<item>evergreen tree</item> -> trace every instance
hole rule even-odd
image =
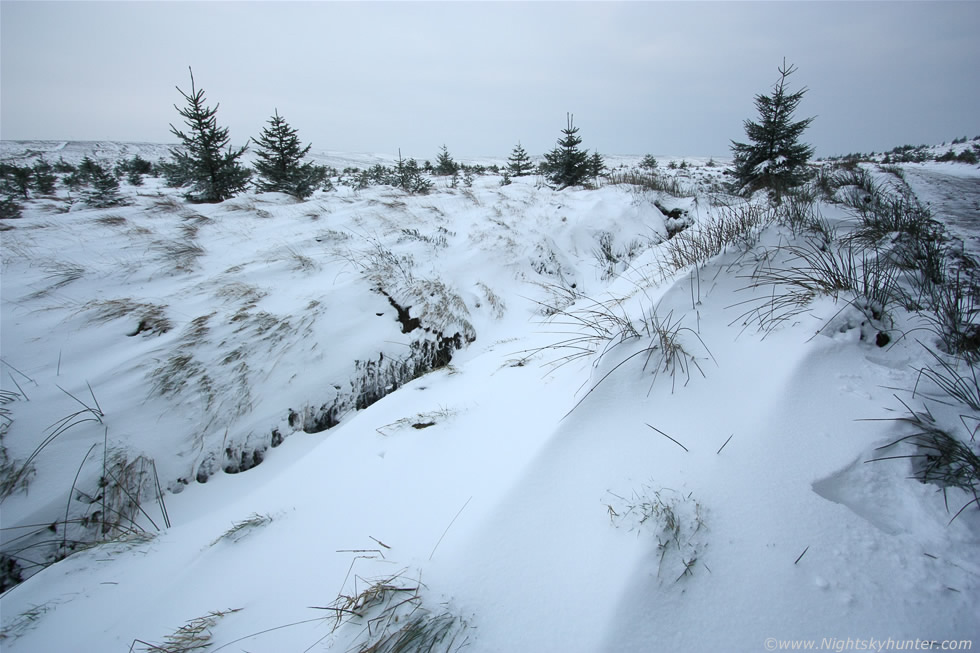
[[[96,173],[101,172],[102,170],[101,166],[87,155],[86,155],[78,166],[77,171],[79,177],[84,183],[88,183]]]
[[[76,168],[76,170],[62,177],[62,184],[70,191],[78,190],[87,183],[87,178],[80,172]]]
[[[640,167],[648,170],[652,172],[652,171],[656,170],[659,164],[653,155],[648,154],[643,157],[640,163]]]
[[[404,160],[399,149],[398,154],[399,158],[396,167],[390,174],[386,182],[393,186],[402,188],[413,194],[426,194],[431,189],[432,183],[422,175],[422,171],[415,159]]]
[[[259,176],[256,186],[261,191],[284,192],[300,199],[308,198],[318,187],[323,185],[327,178],[327,168],[309,162],[301,163],[312,146],[302,147],[297,135],[297,131],[289,126],[276,110],[274,115],[269,121],[269,126],[263,129],[261,136],[256,140],[258,161],[253,165]]]
[[[50,195],[54,193],[57,181],[57,177],[54,173],[52,165],[43,159],[39,159],[33,166],[32,170],[33,174],[33,185],[36,192],[40,195]]]
[[[191,91],[189,95],[176,87],[188,104],[184,109],[174,106],[184,119],[188,129],[187,134],[170,124],[171,132],[180,139],[183,147],[170,150],[174,161],[165,167],[169,183],[174,186],[189,186],[188,199],[203,202],[220,202],[232,197],[247,186],[251,172],[237,161],[247,151],[247,145],[239,149],[232,149],[229,144],[228,128],[218,128],[215,116],[219,105],[212,108],[205,105],[204,90],[195,88],[193,74],[191,70]]]
[[[13,219],[20,218],[22,214],[22,207],[12,195],[7,197],[0,197],[0,219]]]
[[[577,134],[579,128],[573,127],[573,118],[572,114],[567,114],[567,127],[561,131],[565,136],[558,141],[556,148],[549,153],[545,154],[545,162],[542,168],[548,179],[560,189],[581,184],[589,175],[588,155],[586,151],[579,149],[582,140]]]
[[[154,168],[152,162],[144,159],[138,154],[129,159],[120,161],[116,167],[116,171],[117,177],[125,176],[128,182],[134,186],[141,186],[143,182],[143,176],[153,173]]]
[[[593,154],[588,160],[589,175],[597,180],[606,170],[606,168],[603,157],[595,150]]]
[[[113,173],[94,162],[90,162],[88,169],[88,178],[90,186],[83,194],[84,202],[94,208],[107,208],[125,203],[119,196],[119,181]]]
[[[59,160],[53,164],[54,170],[56,173],[63,174],[68,174],[72,173],[76,171],[76,167],[63,159],[63,156],[59,156]]]
[[[29,199],[33,176],[33,169],[27,166],[11,165],[6,165],[3,173],[4,186],[7,194],[12,196],[16,194],[21,196],[25,199]]]
[[[530,175],[533,171],[534,167],[529,156],[520,143],[519,141],[508,160],[508,172],[510,176],[517,177]]]
[[[786,86],[787,78],[797,69],[793,66],[786,67],[785,59],[782,67],[778,68],[781,77],[774,85],[770,95],[758,94],[755,98],[755,104],[759,114],[759,122],[743,121],[749,144],[732,141],[732,150],[734,158],[734,180],[733,189],[737,192],[750,194],[761,189],[767,189],[774,201],[779,202],[783,193],[803,183],[807,179],[806,166],[813,153],[813,148],[798,141],[802,134],[812,121],[813,117],[793,122],[793,114],[808,89],[804,88],[794,93],[789,93]]]
[[[459,165],[453,160],[448,151],[446,145],[443,145],[436,162],[434,170],[436,175],[445,176],[454,175],[459,172]]]
[[[134,186],[142,186],[143,182],[143,174],[134,168],[130,168],[126,174],[128,183]]]

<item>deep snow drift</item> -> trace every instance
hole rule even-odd
[[[471,187],[449,188],[444,178],[421,197],[386,187],[320,192],[304,203],[276,194],[247,194],[217,205],[190,205],[156,179],[122,190],[130,205],[98,210],[52,197],[29,201],[20,220],[4,221],[2,237],[2,347],[6,461],[23,463],[44,442],[25,484],[2,501],[2,546],[29,578],[2,595],[3,651],[197,650],[274,651],[396,649],[407,624],[448,650],[497,651],[768,650],[799,639],[833,647],[847,640],[978,640],[980,514],[974,505],[950,521],[972,495],[915,481],[911,459],[867,460],[915,453],[911,446],[876,450],[911,432],[894,418],[928,406],[946,428],[967,428],[969,409],[930,400],[919,370],[935,363],[936,337],[921,313],[896,305],[874,325],[845,296],[822,295],[782,317],[767,312],[775,287],[752,282],[757,271],[793,264],[783,248],[804,239],[787,226],[764,219],[701,265],[672,266],[667,211],[680,208],[690,232],[733,215],[716,194],[722,168],[691,160],[675,174],[691,196],[678,197],[625,185],[553,191],[531,176],[501,187],[499,176],[478,176]],[[969,216],[980,193],[980,172],[960,164],[906,164],[905,183],[974,252],[977,231]],[[64,145],[64,153],[154,157],[159,145]],[[828,228],[852,229],[854,212],[825,202],[817,207]],[[368,156],[325,154],[319,160],[338,167],[371,163]],[[18,144],[4,143],[4,158],[23,153]]]

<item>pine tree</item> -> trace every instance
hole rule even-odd
[[[775,84],[770,95],[758,94],[754,99],[760,118],[759,122],[743,121],[750,144],[732,141],[735,181],[732,188],[737,192],[750,194],[761,189],[767,189],[774,201],[778,203],[785,192],[803,183],[807,176],[806,166],[813,153],[813,147],[799,142],[799,138],[812,121],[813,117],[794,122],[793,114],[808,89],[804,88],[794,93],[788,93],[786,86],[787,78],[797,69],[793,66],[786,67],[785,59],[782,67],[778,68],[781,77]]]
[[[327,177],[327,169],[309,162],[301,163],[312,146],[302,147],[297,135],[297,131],[289,126],[276,110],[274,115],[269,121],[269,127],[264,128],[260,137],[256,140],[258,161],[253,165],[260,178],[256,183],[258,190],[266,192],[284,192],[300,199],[308,198],[318,187],[323,185]]]
[[[180,139],[183,147],[170,150],[174,161],[164,168],[169,183],[174,186],[189,186],[188,199],[203,202],[221,202],[244,190],[248,183],[251,172],[237,161],[247,151],[247,144],[236,151],[229,146],[228,128],[218,128],[215,116],[219,105],[212,108],[205,105],[204,90],[195,88],[193,74],[191,70],[191,91],[189,95],[176,87],[188,104],[185,109],[174,106],[184,119],[188,129],[187,134],[170,124],[171,132]]]
[[[50,195],[54,193],[57,181],[57,177],[54,173],[52,165],[43,159],[39,159],[32,167],[33,175],[33,185],[36,192],[40,195]]]
[[[59,156],[59,160],[53,164],[54,170],[56,173],[63,174],[68,174],[72,173],[76,171],[76,167],[63,159],[63,156]]]
[[[508,172],[510,176],[517,177],[530,175],[533,171],[534,167],[529,156],[520,143],[519,141],[508,160]]]
[[[403,160],[400,148],[398,151],[398,161],[395,168],[391,172],[386,182],[394,186],[402,188],[413,194],[426,194],[432,187],[431,181],[424,177],[421,169],[415,159]],[[388,169],[382,168],[386,173]]]
[[[443,145],[436,162],[435,167],[435,174],[442,176],[456,175],[459,171],[459,165],[453,160],[448,151],[446,145]]]
[[[565,137],[558,141],[556,148],[549,153],[545,154],[545,161],[542,168],[551,183],[555,184],[560,189],[581,184],[589,176],[588,153],[578,148],[582,140],[577,134],[579,128],[573,127],[573,114],[567,114],[567,127],[561,131]]]
[[[153,163],[142,158],[139,154],[135,154],[131,159],[121,161],[116,165],[117,175],[125,176],[130,184],[134,186],[142,186],[144,175],[152,174],[154,170]]]
[[[9,196],[5,197],[0,197],[0,219],[13,219],[20,218],[22,214],[22,207],[13,196]]]
[[[86,155],[77,168],[77,173],[84,184],[90,182],[94,175],[102,171],[101,165]]]
[[[30,199],[30,189],[32,185],[33,175],[33,169],[27,166],[9,165],[5,165],[4,169],[3,180],[4,188],[8,195],[19,195],[26,199]]]
[[[124,202],[119,195],[119,181],[112,171],[106,169],[89,159],[88,172],[88,179],[90,186],[84,191],[83,196],[85,203],[94,208],[106,208],[123,204]]]
[[[596,179],[606,171],[605,163],[603,157],[595,150],[593,154],[588,160],[589,176],[590,176]]]

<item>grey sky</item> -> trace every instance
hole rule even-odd
[[[728,155],[730,139],[744,139],[742,120],[754,117],[753,95],[770,89],[784,56],[800,70],[790,79],[792,88],[809,87],[797,117],[817,116],[805,137],[823,155],[887,149],[906,143],[936,143],[980,132],[980,2],[777,2],[575,2],[384,3],[378,2],[0,2],[0,138],[172,142],[168,124],[181,120],[172,105],[183,102],[174,86],[189,90],[188,64],[235,143],[257,135],[275,109],[317,149],[404,154],[433,159],[444,142],[455,156],[507,155],[519,140],[532,155],[552,149],[570,111],[587,147],[607,154]]]

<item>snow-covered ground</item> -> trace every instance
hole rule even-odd
[[[934,365],[935,336],[922,316],[895,306],[885,347],[845,297],[816,296],[806,309],[777,322],[765,317],[772,286],[753,286],[752,273],[781,261],[781,248],[802,238],[783,225],[762,225],[700,266],[670,266],[666,211],[682,209],[695,229],[732,215],[713,194],[723,168],[688,158],[689,168],[670,171],[698,193],[683,199],[624,185],[555,191],[529,176],[500,187],[500,176],[478,176],[470,189],[438,179],[430,195],[413,196],[387,186],[319,192],[303,203],[278,194],[246,194],[217,205],[187,204],[157,179],[123,190],[131,205],[99,210],[53,198],[28,201],[22,219],[4,221],[2,238],[2,379],[6,460],[23,463],[39,448],[28,484],[2,501],[2,550],[30,577],[1,596],[3,651],[199,650],[253,651],[359,650],[413,627],[453,651],[756,651],[813,639],[814,646],[843,651],[847,641],[970,640],[980,644],[980,513],[974,505],[950,521],[972,495],[915,481],[910,459],[867,460],[913,453],[911,446],[876,450],[911,432],[897,417],[928,406],[947,429],[964,428],[976,414],[924,398],[920,368]],[[980,170],[953,163],[902,165],[908,186],[975,252]],[[163,145],[71,143],[46,156],[64,159],[165,156]],[[319,152],[317,161],[340,168],[392,159]],[[819,205],[824,221],[844,232],[854,217],[838,204]],[[107,541],[72,551],[72,541],[96,542],[103,527],[114,526]],[[24,145],[4,143],[3,157],[17,161]],[[609,167],[636,165],[640,157],[610,157]]]

